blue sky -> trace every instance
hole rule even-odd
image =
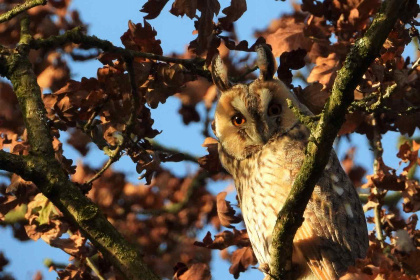
[[[143,14],[139,12],[145,1],[133,0],[117,1],[105,0],[99,1],[73,0],[72,7],[80,12],[82,20],[89,25],[89,34],[95,34],[98,38],[106,39],[121,47],[120,37],[127,29],[127,22],[131,19],[134,23],[143,22]],[[42,264],[44,258],[51,258],[60,262],[67,262],[69,256],[58,249],[52,248],[41,240],[37,242],[28,241],[23,243],[14,239],[10,229],[0,228],[0,251],[4,251],[11,264],[5,268],[18,279],[31,279],[37,270],[41,270],[45,279],[56,279],[56,273],[48,271]],[[155,120],[154,128],[163,131],[156,139],[167,146],[176,147],[183,151],[199,155],[205,154],[205,150],[201,145],[204,139],[201,135],[201,124],[192,124],[185,127],[177,111],[180,105],[179,99],[169,98],[165,104],[152,111],[152,115]],[[173,1],[170,1],[157,19],[148,22],[157,30],[157,38],[162,41],[162,48],[166,54],[174,52],[183,53],[188,42],[194,39],[193,30],[193,21],[186,17],[182,18],[175,17],[168,12]],[[240,40],[244,39],[254,42],[253,33],[256,29],[263,29],[275,18],[281,14],[291,10],[290,3],[271,0],[248,1],[248,10],[238,22],[237,27],[238,35]],[[365,138],[356,134],[353,138],[353,144],[357,144],[356,162],[365,167],[370,174],[373,159]],[[94,60],[89,62],[72,63],[73,79],[78,80],[82,77],[96,77],[96,70],[103,65],[99,62]],[[215,279],[234,279],[228,272],[229,264],[217,257],[219,252],[215,252],[215,259],[212,263],[212,272]],[[384,136],[385,161],[395,163],[396,145],[396,133],[391,133]],[[129,172],[131,180],[136,180],[137,176],[133,163],[128,158],[124,158],[113,167]],[[86,161],[94,167],[101,167],[107,158],[100,151],[90,152]],[[177,163],[166,165],[177,174],[186,174],[198,168],[192,164]],[[244,275],[239,279],[262,279],[263,275],[259,272],[254,270]],[[217,193],[224,190],[230,182],[217,183],[210,186],[212,192]],[[76,161],[80,155],[71,148],[65,149],[66,156]],[[338,153],[340,158],[350,145],[344,141],[340,146]],[[230,1],[220,1],[222,9],[228,5]],[[204,106],[199,106],[200,113],[204,114]],[[235,203],[233,194],[227,197]],[[202,236],[206,233],[204,229]]]

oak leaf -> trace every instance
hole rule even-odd
[[[153,53],[158,55],[162,55],[162,49],[160,45],[161,41],[156,39],[155,37],[157,33],[153,27],[144,19],[143,26],[141,23],[135,24],[131,21],[128,22],[129,29],[121,36],[121,40],[124,46],[129,49],[142,52]],[[136,58],[137,63],[146,59],[140,58]]]
[[[290,86],[292,81],[293,76],[291,70],[297,70],[305,66],[305,64],[306,64],[304,59],[307,53],[307,51],[299,48],[299,49],[288,52],[283,52],[280,56],[280,65],[277,70],[277,74],[279,79],[283,81],[286,85]]]
[[[179,276],[178,280],[210,280],[211,278],[211,274],[210,269],[208,265],[203,263],[197,263],[192,265],[183,273],[183,274]]]
[[[324,89],[330,89],[332,86],[336,76],[337,71],[341,68],[340,63],[338,56],[334,53],[330,53],[327,57],[318,57],[316,60],[316,66],[312,70],[307,79],[308,83],[318,82],[324,85]]]
[[[218,150],[218,146],[219,144],[217,140],[213,138],[209,137],[207,137],[202,145],[202,146],[207,148],[208,152],[208,155],[199,158],[198,161],[201,167],[211,172],[216,172],[220,171],[222,167],[219,159]]]
[[[159,15],[164,7],[168,1],[169,0],[149,0],[141,7],[143,8],[139,11],[147,14],[145,17],[144,15],[144,19],[154,19],[159,16]]]
[[[232,224],[238,223],[242,221],[242,219],[240,216],[236,216],[236,211],[231,207],[230,202],[225,200],[227,193],[228,192],[220,192],[217,196],[217,211],[220,221],[222,225],[229,228],[233,228]]]
[[[321,113],[322,109],[323,109],[327,99],[330,95],[330,93],[324,89],[322,84],[316,82],[309,85],[302,90],[300,86],[293,89],[298,98],[312,113],[317,114]]]
[[[250,265],[254,265],[257,264],[257,260],[255,256],[251,247],[243,247],[233,252],[231,260],[232,264],[229,269],[229,271],[234,277],[236,280],[239,276],[240,272],[244,272]]]
[[[309,51],[313,45],[312,40],[305,36],[304,31],[305,26],[304,22],[298,19],[291,15],[289,15],[281,18],[276,25],[277,27],[274,32],[264,36],[266,36],[266,43],[271,45],[273,54],[276,58],[284,52],[289,52],[300,48]]]
[[[222,18],[219,18],[219,21],[224,29],[227,30],[231,30],[233,22],[237,21],[243,14],[247,9],[247,7],[246,0],[231,0],[231,4],[227,7],[222,10],[222,11],[226,16]]]
[[[215,235],[213,240],[209,231],[202,242],[197,241],[193,244],[200,247],[205,247],[211,249],[215,249],[222,250],[230,246],[239,246],[241,247],[250,246],[250,243],[248,235],[245,229],[243,230],[236,230],[234,227],[232,232],[227,230],[219,233]]]
[[[198,6],[197,1],[199,0],[175,0],[170,11],[170,12],[176,16],[182,16],[186,15],[191,19],[195,18],[197,8]]]

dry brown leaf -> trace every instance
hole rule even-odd
[[[312,113],[316,114],[320,114],[330,94],[329,92],[323,89],[323,85],[319,83],[315,82],[315,83],[309,85],[305,88],[303,90],[299,87],[294,89],[294,91],[300,101],[306,106],[307,106]]]
[[[195,22],[194,20],[194,25],[198,33],[196,40],[191,41],[188,48],[198,55],[202,55],[203,54],[210,49],[216,49],[220,43],[220,40],[214,36],[213,31],[214,26],[213,19],[214,15],[218,15],[220,8],[220,3],[216,0],[204,0],[197,2],[197,8],[201,13],[200,17]]]
[[[222,10],[222,11],[226,16],[222,18],[219,19],[219,21],[222,25],[222,27],[226,30],[231,30],[233,22],[237,21],[243,14],[247,9],[247,7],[246,0],[231,0],[231,2],[230,6],[229,6]]]
[[[316,58],[316,66],[312,70],[307,79],[308,83],[318,82],[324,85],[324,89],[330,89],[332,86],[336,76],[336,72],[340,69],[340,62],[338,56],[334,53],[330,53],[327,58],[321,57]]]
[[[238,223],[242,221],[242,218],[239,216],[235,216],[236,212],[232,207],[230,204],[230,202],[225,200],[227,193],[228,192],[220,192],[217,196],[217,210],[218,216],[222,225],[229,228],[233,228],[232,224]]]
[[[144,19],[154,19],[159,16],[159,15],[164,7],[168,1],[169,0],[149,0],[141,7],[143,8],[139,11],[147,14],[145,17],[144,15]]]
[[[219,144],[217,140],[211,137],[207,137],[202,145],[202,146],[207,148],[208,154],[208,155],[199,158],[198,161],[201,167],[211,172],[216,172],[220,171],[222,167],[219,159],[218,150],[218,146]]]
[[[170,11],[170,12],[176,16],[182,16],[186,15],[191,19],[195,18],[197,7],[197,0],[175,0]]]
[[[5,196],[0,196],[0,221],[4,220],[5,215],[8,213],[17,206],[19,205],[19,201],[16,197],[9,195]]]
[[[71,235],[70,238],[63,238],[51,239],[49,242],[50,245],[61,249],[67,253],[73,256],[79,256],[79,257],[86,253],[86,248],[84,247],[86,240],[87,239],[83,237],[79,231],[77,231],[77,232]]]
[[[234,277],[236,279],[238,278],[240,273],[246,271],[246,270],[250,265],[254,265],[258,262],[253,252],[251,247],[245,247],[243,248],[237,249],[237,250],[233,252],[231,260],[232,264],[229,269],[229,271]]]
[[[419,145],[413,140],[411,146],[408,141],[402,144],[399,148],[399,152],[397,153],[397,157],[398,157],[403,161],[401,162],[409,163],[403,170],[408,173],[410,169],[414,166],[418,164],[419,158],[418,154],[419,152]]]
[[[297,70],[305,66],[305,64],[306,64],[304,59],[307,53],[307,51],[303,49],[298,49],[290,52],[285,52],[280,55],[280,64],[277,70],[277,74],[279,79],[283,81],[286,85],[290,86],[292,81],[292,71],[290,70]]]
[[[208,265],[203,263],[197,263],[192,265],[183,273],[183,274],[179,276],[178,280],[210,280],[211,278],[211,274],[210,269]]]
[[[415,180],[407,180],[406,183],[406,187],[402,194],[404,201],[403,206],[403,210],[406,212],[416,212],[420,210],[420,189],[419,182]]]
[[[304,31],[305,25],[303,21],[298,21],[292,16],[287,16],[281,18],[276,31],[266,36],[266,42],[272,46],[272,51],[275,57],[281,56],[280,55],[285,52],[288,52],[299,49],[304,49],[308,51],[312,48],[312,41],[304,35]]]
[[[222,250],[230,246],[238,246],[243,247],[250,246],[250,242],[246,230],[237,230],[233,227],[233,231],[224,231],[216,234],[214,240],[213,240],[209,231],[202,242],[196,241],[194,245],[211,249],[215,249]]]
[[[132,50],[145,52],[157,54],[162,56],[162,49],[160,45],[161,41],[156,39],[155,37],[157,33],[153,27],[144,19],[143,26],[141,23],[135,24],[129,20],[128,24],[129,28],[121,37],[122,42],[125,47]],[[136,58],[137,63],[146,59]]]

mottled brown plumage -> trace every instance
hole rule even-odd
[[[251,243],[255,254],[261,266],[266,268],[270,261],[269,249],[272,233],[278,213],[285,201],[303,161],[305,149],[309,135],[309,130],[299,122],[287,105],[286,99],[290,99],[301,111],[311,114],[286,87],[282,82],[272,77],[273,65],[261,65],[266,57],[272,56],[267,46],[261,46],[256,48],[259,54],[260,78],[248,85],[240,84],[232,86],[228,82],[227,77],[216,77],[215,83],[222,92],[215,112],[215,131],[220,143],[219,153],[222,164],[234,179],[240,205]],[[335,153],[331,152],[330,159],[315,189],[304,214],[305,220],[301,228],[297,231],[294,241],[293,261],[297,266],[295,273],[296,279],[338,279],[356,259],[365,257],[368,244],[368,236],[364,214],[357,193],[350,180],[341,167]],[[212,64],[221,67],[220,57],[215,57]],[[212,71],[218,75],[226,71]]]

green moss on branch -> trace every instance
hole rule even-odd
[[[47,4],[47,0],[33,0],[31,1],[27,1],[24,3],[20,5],[17,5],[16,7],[9,11],[0,15],[0,23],[7,21],[11,19],[17,15],[36,6],[42,5],[46,5]]]

